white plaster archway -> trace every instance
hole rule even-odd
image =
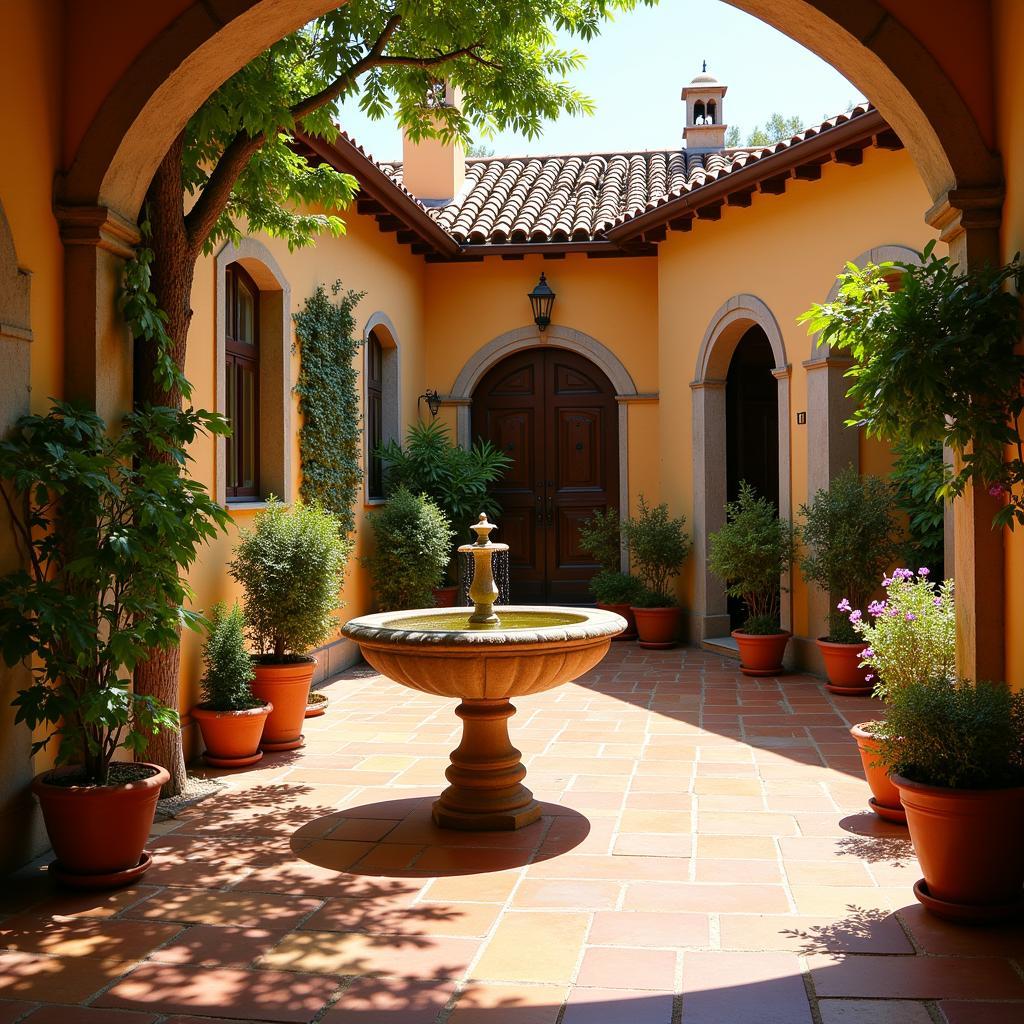
[[[696,587],[691,636],[696,641],[730,634],[725,585],[707,570],[708,536],[724,526],[727,491],[726,468],[726,380],[732,355],[744,334],[753,326],[761,327],[768,339],[776,362],[772,372],[777,381],[779,444],[779,514],[784,519],[792,518],[790,431],[790,368],[779,323],[767,305],[756,296],[744,292],[729,299],[713,314],[702,340],[691,385],[693,397],[694,533]],[[781,624],[784,629],[792,628],[792,604],[786,597],[790,592],[791,573],[782,578]]]
[[[456,406],[458,443],[468,447],[471,443],[471,410],[473,391],[489,369],[505,358],[524,349],[549,347],[562,348],[585,357],[604,373],[615,389],[618,408],[619,470],[619,507],[622,514],[629,514],[629,459],[628,408],[631,403],[657,401],[657,393],[639,393],[632,376],[617,355],[600,341],[585,333],[560,324],[552,324],[543,332],[532,324],[508,331],[479,348],[466,363],[458,375],[449,394],[443,397],[443,404]],[[623,550],[622,569],[628,570],[628,553]]]
[[[366,401],[366,382],[368,378],[368,342],[374,331],[382,349],[382,439],[385,443],[391,440],[402,442],[402,410],[404,406],[401,387],[401,356],[397,329],[388,315],[382,311],[375,311],[367,320],[363,329],[363,355],[362,360],[363,386],[361,390],[364,412],[364,428],[366,421],[365,407]],[[363,454],[365,462],[363,476],[364,502],[369,505],[384,504],[384,498],[370,496],[369,446],[365,444]],[[365,429],[363,434],[369,436]]]
[[[280,266],[268,247],[256,237],[245,236],[236,244],[227,242],[217,253],[215,259],[216,329],[215,362],[217,412],[226,410],[225,373],[225,337],[227,314],[224,275],[229,264],[239,263],[259,288],[260,340],[260,435],[260,483],[264,496],[272,493],[288,504],[294,501],[295,489],[291,463],[292,441],[291,429],[293,400],[291,367],[292,333],[290,285]],[[216,440],[215,491],[218,502],[226,505],[226,440],[218,436]],[[229,503],[233,509],[260,508],[265,502],[245,500]]]

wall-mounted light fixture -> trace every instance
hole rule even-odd
[[[538,284],[528,295],[532,309],[534,321],[541,333],[550,325],[553,305],[556,295],[546,281],[545,275],[542,271]]]
[[[436,417],[442,403],[440,396],[436,390],[427,388],[426,391],[417,398],[417,408],[419,412],[420,403],[425,400],[432,418]]]

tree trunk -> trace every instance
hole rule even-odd
[[[181,166],[183,137],[179,135],[162,161],[147,194],[146,202],[152,231],[151,246],[156,255],[152,265],[152,290],[161,309],[167,314],[166,329],[171,340],[171,353],[180,370],[184,370],[188,329],[191,316],[190,299],[197,253],[190,244],[184,219]],[[177,642],[172,648],[151,651],[147,659],[137,664],[134,673],[134,686],[137,693],[151,696],[176,710],[179,705],[180,646]],[[180,407],[182,397],[178,389],[166,390],[155,380],[156,346],[148,339],[136,339],[134,355],[134,395],[136,403]],[[140,759],[158,764],[168,770],[170,778],[162,790],[162,796],[175,796],[183,791],[186,779],[181,734],[165,730],[153,737]],[[146,458],[167,458],[153,451]]]

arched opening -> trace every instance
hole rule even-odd
[[[726,491],[729,502],[737,499],[742,481],[752,485],[759,496],[766,497],[778,508],[780,490],[779,467],[779,419],[778,382],[773,373],[775,360],[771,345],[763,328],[756,324],[746,330],[733,352],[726,380]],[[728,606],[731,625],[735,629],[743,620],[744,611],[740,599],[729,598]]]
[[[513,462],[492,493],[501,506],[502,541],[509,544],[514,603],[580,604],[590,600],[587,584],[599,567],[579,546],[579,523],[599,509],[619,508],[619,438],[616,393],[606,374],[584,356],[561,348],[540,347],[523,350],[501,360],[482,377],[472,393],[472,436],[488,439]]]
[[[697,125],[703,125],[705,122],[705,106],[703,101],[697,100],[694,105],[693,118],[693,123]]]
[[[381,502],[385,499],[383,461],[373,454],[379,445],[392,441],[401,442],[401,408],[399,351],[393,324],[384,313],[374,313],[364,329],[364,355],[363,364],[364,398],[365,496],[368,503]]]

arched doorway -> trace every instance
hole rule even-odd
[[[618,410],[615,390],[605,374],[586,358],[559,347],[531,348],[506,357],[488,371],[474,388],[472,403],[472,436],[489,440],[512,459],[512,465],[493,492],[502,509],[502,541],[510,545],[513,598],[516,603],[546,602],[571,604],[590,601],[587,584],[599,566],[579,548],[578,523],[598,509],[618,508],[619,482]]]
[[[738,342],[730,361],[726,381],[726,491],[729,502],[738,498],[741,481],[753,486],[759,496],[766,497],[778,508],[780,491],[779,468],[779,419],[778,382],[774,374],[775,358],[770,342],[763,328],[756,324],[749,327]],[[744,612],[741,600],[729,597],[728,606],[731,625],[734,629],[742,623]]]

